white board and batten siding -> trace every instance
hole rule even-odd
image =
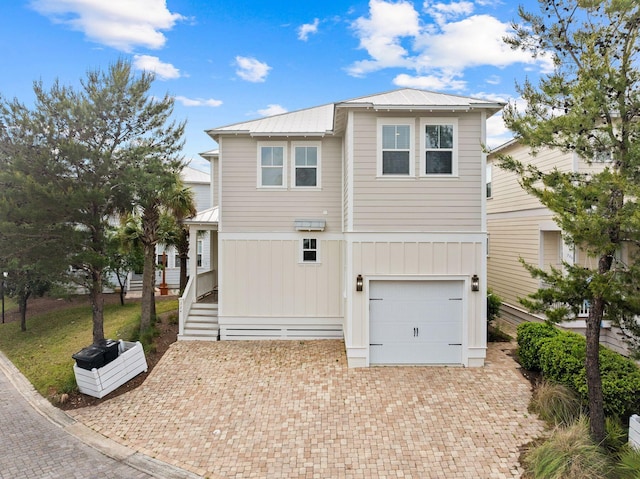
[[[481,285],[481,291],[470,292],[470,277],[475,274],[483,277],[485,243],[482,234],[464,235],[436,234],[359,234],[349,235],[347,241],[347,256],[351,257],[352,268],[349,288],[355,289],[355,277],[359,274],[363,276],[364,287],[362,292],[353,293],[345,321],[345,342],[350,366],[360,367],[391,362],[407,364],[451,364],[469,366],[483,366],[486,353],[486,285]],[[380,348],[380,336],[393,329],[394,321],[401,337],[395,338],[395,345],[380,356],[372,349]],[[407,296],[409,300],[405,306],[400,305],[390,317],[376,300],[381,290],[389,293],[387,305],[399,304],[398,299]],[[397,362],[389,359],[403,347],[414,344],[413,352],[406,357],[396,354]],[[423,328],[431,328],[440,332],[434,342],[428,340]],[[444,290],[447,296],[444,302],[436,300]],[[418,324],[414,326],[405,322],[415,322],[418,317]],[[413,327],[418,328],[418,333],[413,336]],[[442,353],[438,359],[436,352]]]
[[[343,253],[342,242],[338,239],[323,239],[323,233],[302,233],[262,234],[260,239],[254,235],[233,238],[228,234],[220,234],[222,270],[227,272],[223,279],[225,287],[220,290],[218,320],[222,339],[255,339],[342,338],[343,321],[342,278]],[[303,263],[300,256],[302,237],[315,237],[318,241],[319,263]]]

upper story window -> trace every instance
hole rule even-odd
[[[320,187],[320,162],[321,158],[320,151],[320,143],[292,142],[293,160],[292,169],[293,187],[298,188],[316,188]]]
[[[258,143],[258,164],[259,168],[258,181],[258,187],[279,187],[281,188],[286,186],[286,150],[284,144],[270,143]]]
[[[491,199],[492,195],[492,164],[487,164],[486,167],[486,197]]]
[[[413,176],[414,172],[413,131],[414,119],[404,119],[386,118],[378,120],[378,163],[377,172],[378,176]]]
[[[428,176],[456,176],[458,167],[457,162],[457,129],[458,131],[457,119],[445,118],[431,118],[422,120],[421,125],[422,136],[421,141],[422,157],[421,174]]]

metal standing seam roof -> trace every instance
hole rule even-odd
[[[218,223],[219,219],[219,208],[216,206],[199,212],[192,218],[185,220],[184,223],[188,225],[191,224],[196,225],[201,224],[205,224]]]
[[[380,110],[410,110],[465,111],[475,109],[486,109],[491,115],[502,109],[503,103],[473,98],[412,89],[402,89],[319,106],[229,125],[207,130],[208,134],[214,138],[219,135],[232,134],[249,134],[253,136],[322,136],[333,133],[336,109],[365,107]]]

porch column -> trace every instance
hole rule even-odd
[[[198,231],[196,225],[189,225],[189,274],[192,279],[193,277],[193,291],[197,291],[197,274],[198,270],[197,263],[197,235]]]

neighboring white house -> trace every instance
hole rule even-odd
[[[191,189],[193,193],[197,212],[211,207],[211,183],[209,174],[187,166],[181,171],[181,177],[184,184]],[[166,253],[166,267],[165,272],[167,286],[172,290],[177,290],[179,287],[179,268],[180,264],[177,250],[174,246],[166,247],[160,244],[156,248],[156,264],[162,265],[163,259],[163,253]],[[196,263],[199,271],[205,271],[209,270],[211,266],[210,249],[210,237],[208,233],[203,233],[197,237],[195,247]],[[156,273],[156,287],[162,282],[162,271],[159,267]],[[189,274],[189,268],[187,268],[187,274]]]
[[[582,265],[587,268],[597,268],[597,260],[563,241],[561,228],[553,221],[553,214],[535,198],[522,189],[515,174],[501,169],[495,164],[499,154],[507,155],[526,164],[535,164],[540,170],[548,172],[555,168],[563,172],[597,172],[602,170],[610,159],[605,157],[589,164],[572,152],[563,153],[557,150],[543,149],[535,156],[531,155],[529,148],[512,139],[489,153],[487,168],[487,225],[489,236],[488,285],[503,301],[502,320],[516,325],[523,321],[542,320],[544,316],[528,313],[518,300],[533,293],[543,286],[542,282],[533,278],[520,262],[520,257],[527,263],[546,269],[553,267],[562,268],[563,262]],[[626,348],[617,329],[604,321],[601,331],[601,342],[614,350],[625,353]],[[584,318],[588,315],[588,305],[586,302],[576,320],[561,324],[564,328],[583,333],[586,329]],[[619,253],[623,258],[628,254],[626,250]]]
[[[203,230],[211,232],[211,271],[193,277],[181,300],[180,339],[252,339],[285,338],[295,339],[344,338],[349,367],[383,364],[449,364],[482,367],[486,353],[486,240],[485,157],[482,146],[485,142],[486,119],[504,107],[502,103],[411,89],[403,89],[216,128],[207,132],[219,145],[219,150],[202,155],[211,161],[213,205],[189,222],[191,239]]]

